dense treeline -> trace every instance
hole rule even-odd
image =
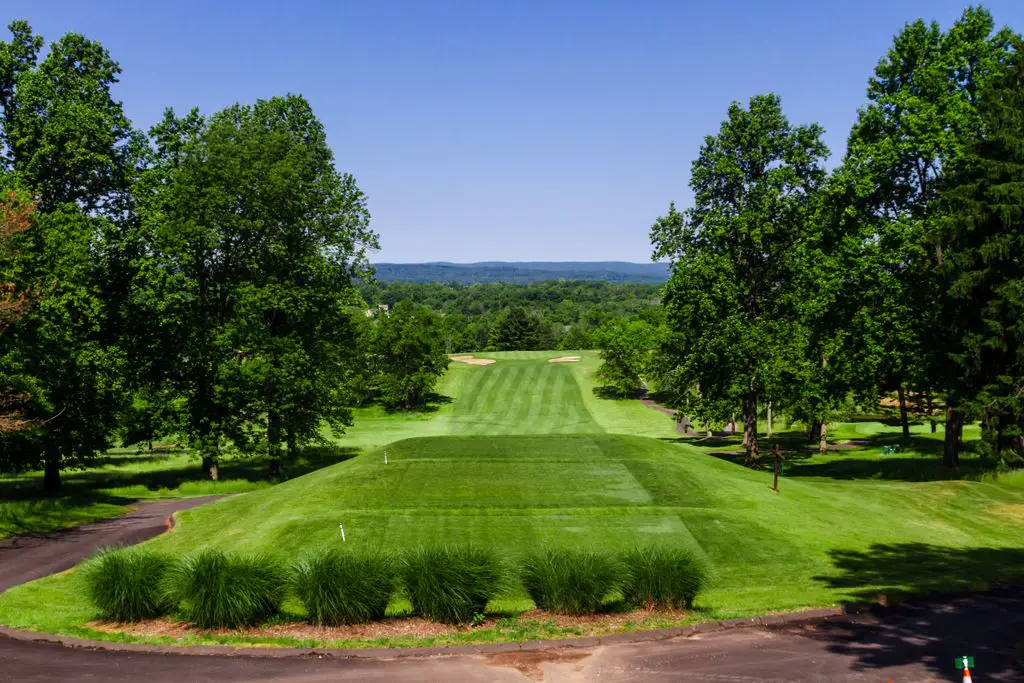
[[[193,110],[182,116],[170,110],[147,132],[135,130],[110,92],[121,70],[102,45],[72,33],[48,46],[23,20],[11,24],[11,40],[0,45],[0,342],[0,470],[44,469],[44,487],[59,488],[62,468],[84,466],[118,439],[127,444],[170,436],[185,439],[214,479],[223,452],[265,453],[275,474],[306,444],[323,440],[326,427],[336,431],[351,423],[350,407],[377,392],[388,406],[411,407],[423,400],[447,363],[436,329],[441,318],[423,307],[400,306],[383,319],[367,319],[356,283],[368,277],[367,249],[376,247],[364,196],[350,175],[338,172],[322,126],[302,96],[275,97],[205,115]]]
[[[824,447],[829,421],[841,415],[856,397],[891,392],[898,396],[906,436],[908,395],[919,406],[944,407],[946,465],[958,464],[962,426],[968,419],[982,422],[983,454],[1002,464],[1024,463],[1024,171],[1021,155],[1024,144],[1024,44],[1008,29],[997,30],[988,11],[971,7],[946,31],[920,20],[906,25],[876,69],[841,162],[828,173],[820,126],[790,124],[776,95],[753,96],[746,106],[734,102],[717,134],[707,136],[692,169],[693,208],[681,212],[673,206],[651,229],[656,254],[673,262],[664,298],[668,321],[659,367],[660,387],[679,409],[701,422],[724,422],[741,414],[749,461],[758,459],[757,423],[766,406],[807,422]]]
[[[465,285],[502,282],[512,284],[527,284],[537,282],[567,280],[573,281],[592,280],[614,283],[636,283],[663,284],[668,276],[668,265],[663,263],[595,262],[484,262],[464,264],[444,263],[375,263],[374,268],[377,279],[383,282],[423,283],[434,282]]]
[[[660,286],[649,284],[616,284],[599,281],[554,281],[518,285],[499,283],[484,283],[469,285],[433,283],[377,283],[362,287],[365,299],[375,305],[383,304],[391,307],[400,301],[415,301],[441,314],[445,350],[450,353],[490,350],[578,349],[597,348],[603,328],[624,317],[639,316],[654,323],[660,318]]]

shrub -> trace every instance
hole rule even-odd
[[[108,548],[99,551],[83,565],[81,570],[85,583],[88,597],[101,614],[102,618],[124,622],[132,622],[161,616],[170,611],[171,606],[164,593],[163,582],[171,563],[168,557],[138,548]]]
[[[703,554],[694,549],[678,545],[648,545],[637,547],[623,554],[622,561],[626,569],[622,592],[627,603],[634,606],[677,607],[691,607],[695,597],[707,586],[710,575],[710,566]]]
[[[451,546],[443,545],[418,549],[405,554],[401,564],[402,583],[416,612],[432,620],[450,623],[466,623],[474,614],[483,612],[489,600],[505,593],[510,585],[508,568],[492,551],[474,546]]]
[[[539,608],[570,615],[578,615],[596,612],[605,598],[621,584],[622,567],[612,555],[596,551],[549,548],[527,557],[523,566],[523,582],[530,596]]]
[[[310,553],[295,565],[291,583],[294,594],[304,605],[312,623],[320,625],[334,625],[360,623],[383,617],[395,585],[395,569],[393,556],[382,552],[347,552],[336,548]]]
[[[286,576],[280,564],[266,555],[228,555],[218,550],[207,549],[183,560],[169,574],[168,591],[184,618],[202,628],[234,627],[260,624],[277,613],[285,594]]]

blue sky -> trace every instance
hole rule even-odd
[[[103,42],[125,71],[116,92],[136,126],[149,128],[167,106],[211,112],[228,105],[290,92],[306,95],[325,125],[340,168],[352,173],[369,197],[374,227],[382,236],[376,261],[575,260],[649,260],[648,228],[672,199],[687,206],[689,169],[704,136],[716,130],[730,101],[769,91],[777,92],[791,121],[822,123],[834,160],[841,152],[874,66],[904,22],[923,16],[949,26],[966,4],[947,0],[765,0],[572,2],[552,0],[444,1],[420,0],[355,2],[292,0],[137,2],[35,0],[4,5],[9,19],[26,18],[48,41],[73,30]],[[1024,0],[986,2],[998,22],[1024,32]]]

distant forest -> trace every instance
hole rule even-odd
[[[441,315],[445,350],[449,353],[491,350],[570,349],[598,349],[601,330],[618,319],[639,317],[656,326],[663,316],[660,300],[661,284],[627,283],[619,284],[601,281],[563,280],[524,284],[492,283],[461,284],[385,282],[363,285],[362,295],[374,316],[382,305],[393,308],[397,302],[406,300],[424,305]]]
[[[668,275],[668,265],[663,263],[595,262],[510,262],[492,261],[467,264],[459,264],[443,262],[411,264],[391,263],[379,263],[375,265],[377,279],[383,282],[438,282],[456,284],[467,284],[501,282],[516,284],[526,284],[535,282],[567,280],[602,281],[621,283],[639,283],[660,284],[666,282]]]

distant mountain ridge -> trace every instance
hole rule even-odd
[[[377,279],[383,282],[438,282],[458,284],[501,282],[522,284],[548,280],[596,280],[623,283],[644,283],[657,284],[666,281],[668,276],[668,263],[639,263],[616,261],[551,261],[517,262],[486,261],[474,263],[431,262],[410,264],[404,263],[374,263]]]

